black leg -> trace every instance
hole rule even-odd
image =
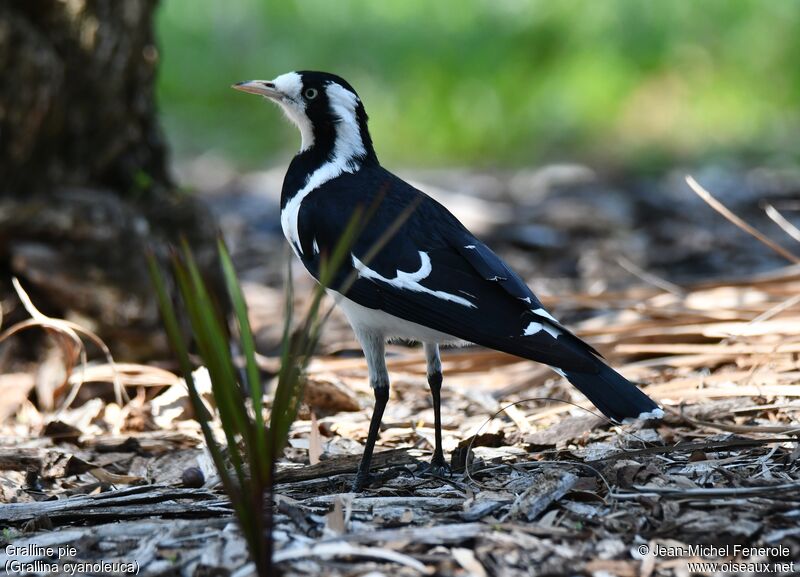
[[[353,484],[353,492],[360,492],[368,482],[370,475],[369,470],[372,456],[383,414],[389,398],[389,386],[374,387],[375,403],[370,425],[368,436],[356,477]]]
[[[428,382],[431,392],[433,404],[435,433],[435,440],[434,453],[430,464],[417,470],[421,473],[429,473],[440,476],[449,474],[449,469],[445,461],[442,446],[441,407],[441,390],[443,379],[441,363],[438,344],[432,343],[424,343],[424,349],[426,354]]]
[[[435,471],[446,468],[442,446],[441,415],[441,389],[443,378],[441,371],[437,372],[428,376],[428,382],[431,392],[433,403],[435,431],[435,447],[433,457],[431,461],[431,470]]]

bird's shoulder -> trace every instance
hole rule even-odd
[[[301,240],[312,244],[315,237],[319,247],[332,249],[351,220],[358,219],[360,232],[354,247],[355,255],[370,250],[377,242],[387,247],[385,251],[400,255],[410,250],[414,256],[420,250],[443,249],[471,235],[450,211],[426,194],[380,166],[369,166],[355,173],[344,173],[312,191],[303,201],[298,217]]]

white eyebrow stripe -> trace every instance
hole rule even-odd
[[[351,255],[354,268],[358,271],[359,277],[375,281],[380,281],[400,289],[423,293],[470,308],[478,308],[474,304],[462,297],[443,291],[435,291],[424,286],[419,283],[429,276],[432,271],[432,265],[429,255],[425,252],[419,251],[421,266],[417,271],[413,272],[396,271],[396,278],[388,279],[361,262],[355,255]]]
[[[288,72],[275,78],[272,82],[278,90],[287,96],[295,100],[300,100],[300,95],[302,87],[302,77],[296,72]]]

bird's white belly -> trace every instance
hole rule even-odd
[[[403,319],[379,310],[365,307],[355,302],[335,291],[328,289],[327,291],[344,313],[356,333],[365,332],[382,335],[386,339],[404,339],[428,343],[451,344],[464,343],[464,341],[455,337]]]

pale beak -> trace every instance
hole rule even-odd
[[[263,96],[275,100],[282,99],[283,95],[275,86],[272,82],[269,81],[254,80],[250,81],[245,81],[234,84],[232,88],[240,91]]]

